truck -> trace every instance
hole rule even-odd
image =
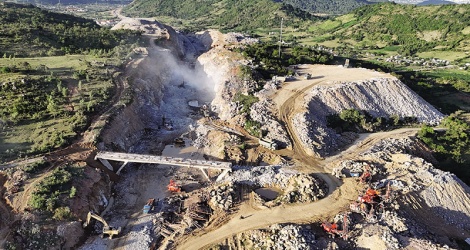
[[[271,150],[277,150],[278,148],[278,147],[277,143],[273,141],[270,139],[259,139],[259,144],[262,146]]]
[[[148,199],[147,203],[145,204],[143,208],[143,212],[144,214],[148,214],[153,209],[155,200],[154,198],[150,198],[152,199]]]

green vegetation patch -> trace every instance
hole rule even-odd
[[[23,5],[10,3],[6,3],[0,10],[0,56],[5,55],[8,57],[46,56],[61,55],[72,53],[79,53],[87,51],[91,49],[101,49],[110,50],[119,45],[125,43],[135,40],[140,36],[139,32],[124,30],[120,30],[112,31],[108,28],[101,27],[92,20],[64,14],[56,13],[40,9],[31,5]]]
[[[84,169],[72,166],[67,166],[65,167],[60,167],[55,169],[48,175],[44,179],[39,182],[32,194],[29,203],[32,208],[44,212],[56,212],[58,219],[63,219],[68,218],[66,215],[67,209],[70,214],[70,210],[64,207],[66,204],[66,200],[70,197],[72,192],[76,192],[75,186],[72,186],[72,180],[75,178],[80,178]]]
[[[386,130],[402,126],[406,126],[413,125],[417,124],[417,119],[414,117],[405,117],[401,118],[397,115],[393,115],[389,117],[372,117],[368,112],[363,110],[349,109],[345,109],[338,114],[334,114],[327,116],[327,126],[336,130],[337,133],[350,132],[374,132]]]
[[[380,47],[386,51],[393,46],[399,47],[396,51],[403,55],[414,55],[421,52],[427,52],[426,56],[433,57],[450,60],[458,60],[465,56],[464,52],[457,56],[457,51],[467,51],[470,40],[470,35],[467,30],[470,25],[470,5],[421,6],[409,5],[402,5],[391,3],[382,3],[360,7],[349,14],[325,21],[319,21],[309,31],[312,35],[321,38],[318,42],[323,42],[327,40],[337,40],[341,41],[340,47],[344,46],[360,54],[364,48],[356,47],[354,43],[349,43],[348,38],[358,42],[368,41],[370,49],[375,50]],[[318,27],[323,27],[329,31],[326,37],[324,30]],[[435,47],[439,47],[441,51],[434,52]],[[456,53],[446,54],[449,50]],[[436,53],[431,56],[431,52]]]
[[[256,70],[266,79],[270,79],[274,76],[279,76],[291,74],[291,73],[287,67],[296,64],[301,64],[326,63],[332,60],[333,56],[331,54],[304,46],[293,45],[288,47],[286,46],[281,47],[281,57],[279,57],[279,46],[271,43],[264,43],[262,44],[257,44],[241,48],[240,51],[246,57],[251,59],[256,64],[261,66]]]
[[[470,184],[470,170],[468,167],[468,160],[470,160],[470,127],[468,123],[460,119],[456,116],[452,115],[443,120],[441,124],[447,130],[435,130],[428,126],[423,126],[421,130],[419,131],[418,136],[421,140],[433,150],[436,158],[440,163],[440,168],[446,171],[449,171],[455,174],[463,181],[468,184]]]
[[[167,21],[171,21],[170,25],[183,28],[190,31],[198,31],[210,28],[216,28],[225,31],[241,31],[251,33],[260,28],[268,28],[279,27],[283,17],[284,19],[284,26],[296,27],[301,26],[303,21],[314,19],[314,16],[306,12],[286,4],[269,0],[229,0],[217,1],[213,0],[201,1],[177,0],[170,1],[160,0],[152,1],[144,0],[134,1],[124,9],[125,15],[144,17],[163,17]]]

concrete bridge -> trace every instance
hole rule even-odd
[[[191,167],[200,169],[205,177],[210,181],[208,174],[206,173],[206,169],[215,169],[220,170],[223,172],[218,176],[217,181],[223,178],[232,168],[232,164],[228,162],[213,161],[203,160],[198,160],[160,156],[139,154],[123,153],[100,151],[95,155],[95,160],[99,160],[102,164],[112,171],[114,171],[113,166],[107,161],[110,160],[115,161],[124,162],[120,167],[116,173],[119,174],[126,164],[130,162],[139,163],[162,164],[167,165],[173,165],[185,167]]]

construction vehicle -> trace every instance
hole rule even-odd
[[[174,193],[175,192],[180,192],[181,190],[181,186],[176,183],[173,179],[171,179],[169,185],[167,186],[168,190],[169,191]]]
[[[355,202],[350,205],[350,209],[354,212],[360,213],[364,216],[367,221],[372,222],[377,221],[377,215],[383,214],[384,208],[384,202],[383,197],[379,195],[379,192],[373,189],[369,188],[363,196],[358,196],[358,202]]]
[[[271,150],[277,150],[278,148],[278,147],[277,143],[269,139],[259,139],[259,144],[262,146]]]
[[[338,235],[341,236],[345,241],[348,237],[348,221],[347,216],[348,215],[344,214],[343,219],[343,225],[342,223],[343,230],[339,230],[338,227],[339,226],[335,223],[323,222],[321,225],[321,226],[325,231],[326,232],[334,237],[336,235]]]
[[[155,199],[153,198],[149,199],[148,199],[147,203],[144,205],[143,209],[143,213],[146,214],[147,214],[153,210],[154,206]]]
[[[104,237],[105,234],[109,235],[109,237],[111,240],[114,235],[119,235],[119,234],[121,231],[121,227],[117,228],[117,229],[110,226],[108,224],[103,218],[98,215],[91,212],[91,211],[87,214],[87,218],[84,224],[83,225],[84,228],[88,226],[90,223],[91,218],[93,218],[99,221],[103,224],[102,234],[101,237]]]

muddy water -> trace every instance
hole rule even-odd
[[[202,160],[204,156],[200,153],[199,153],[197,148],[193,147],[191,144],[192,141],[188,139],[183,140],[186,143],[180,145],[178,144],[172,144],[166,145],[162,153],[162,156],[175,157],[192,159],[197,160]]]
[[[267,201],[270,201],[276,199],[281,191],[281,190],[274,188],[259,188],[254,191],[264,199]]]

